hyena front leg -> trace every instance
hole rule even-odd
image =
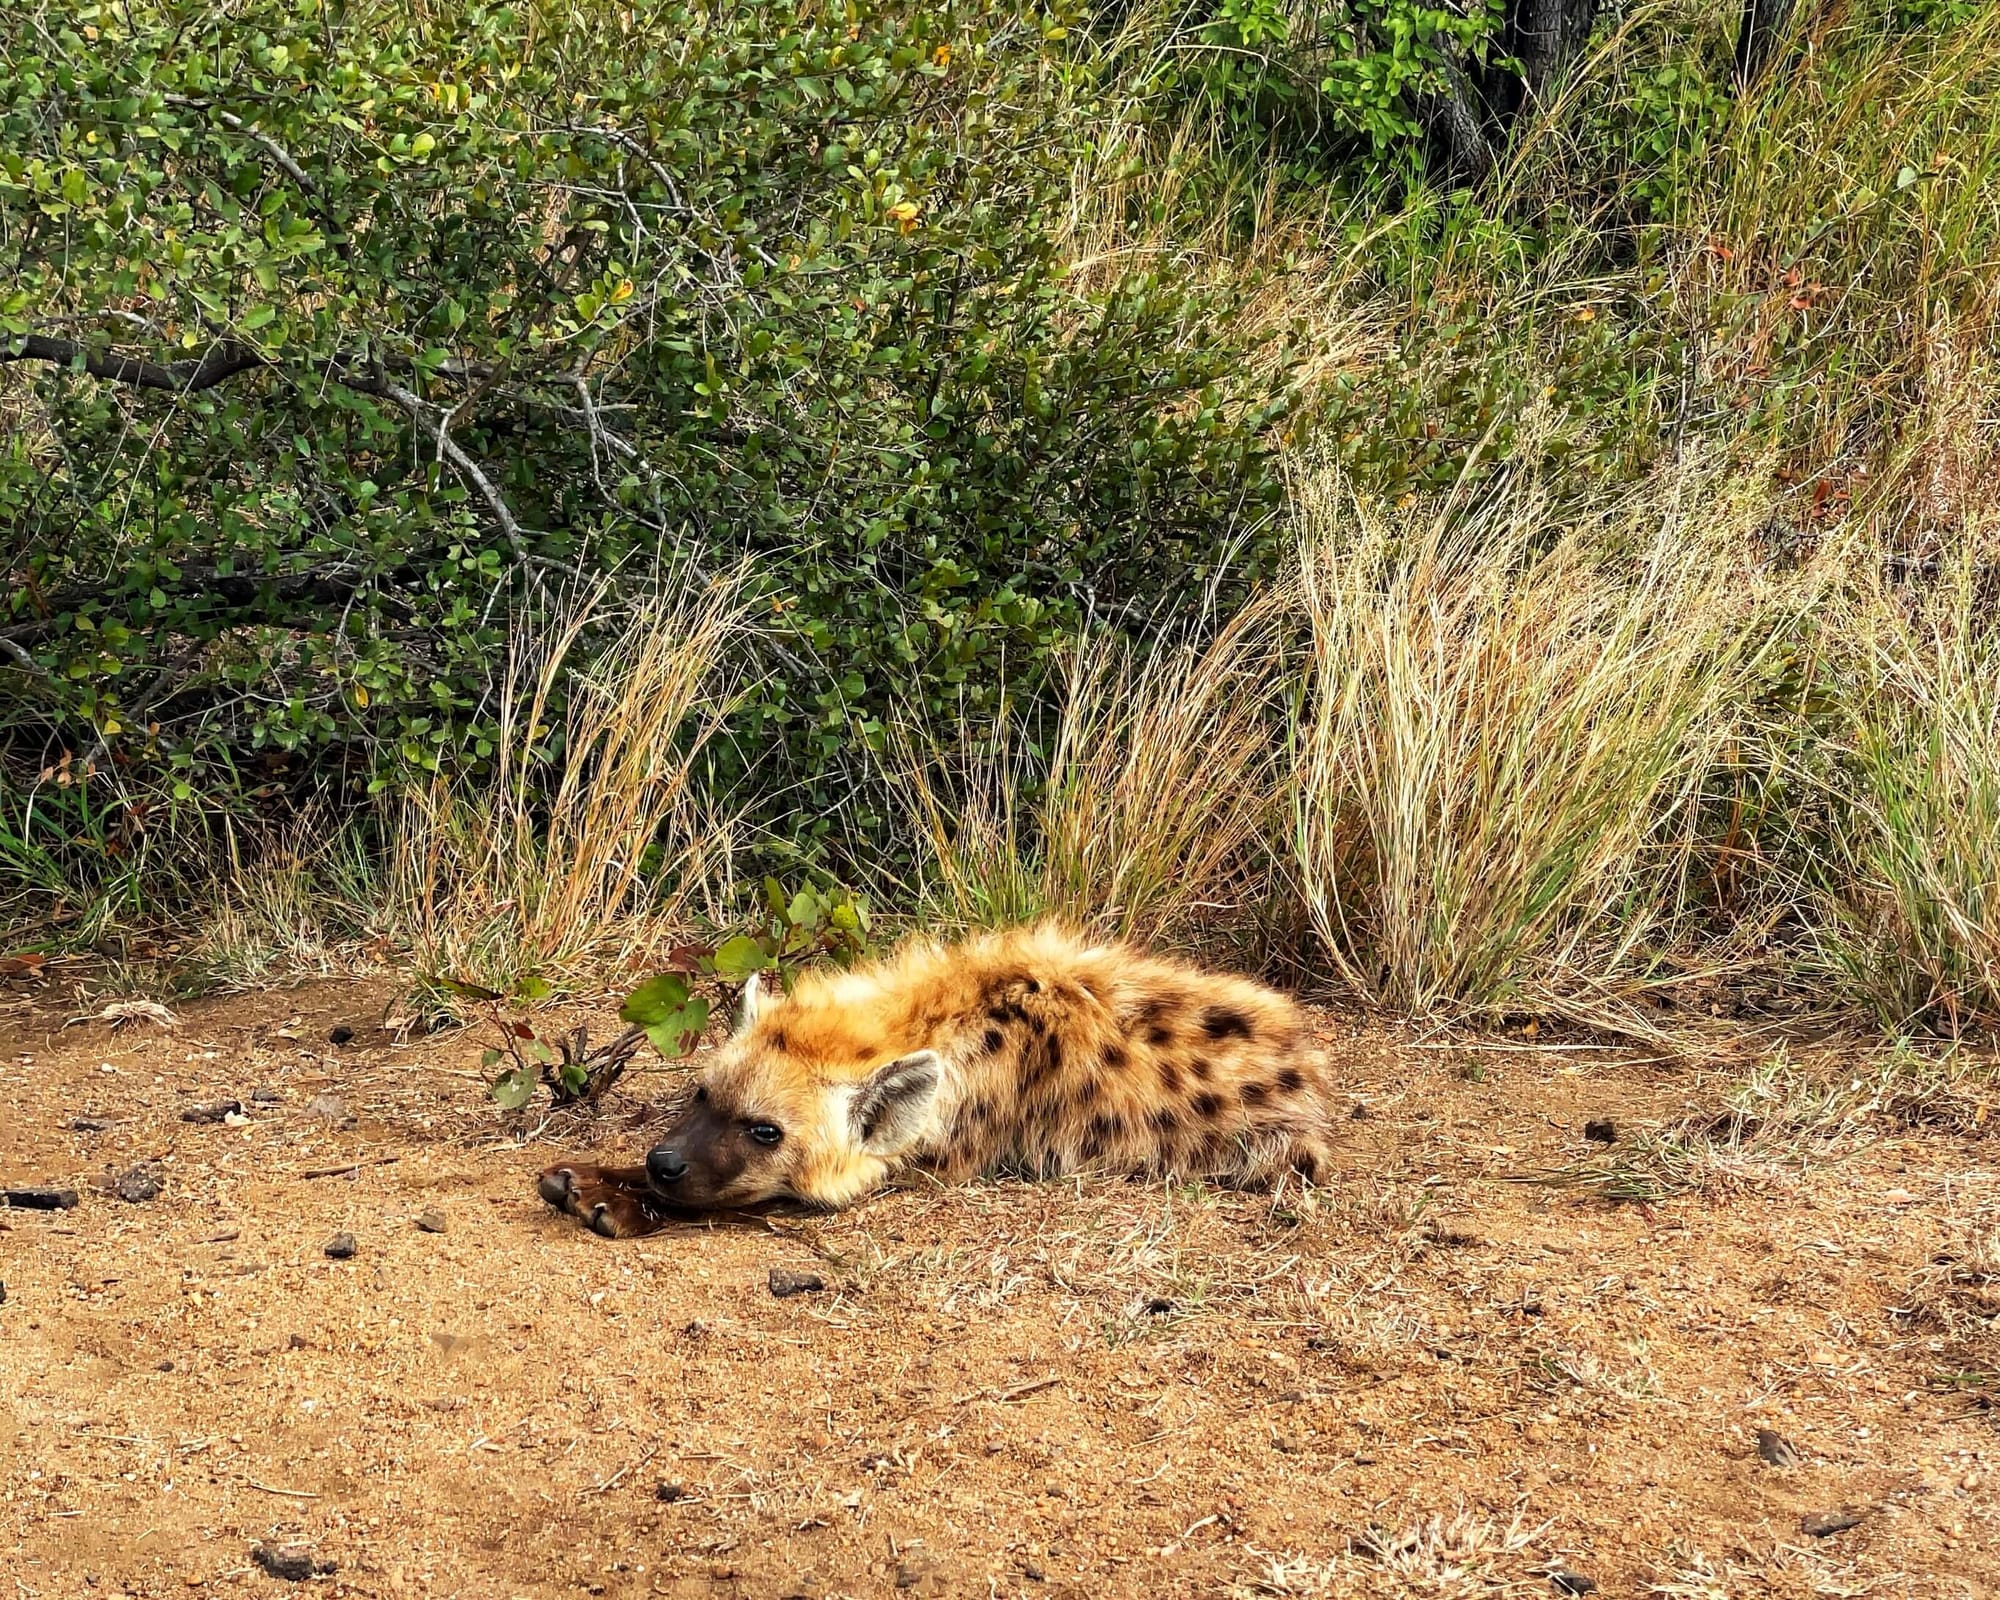
[[[664,1227],[672,1218],[651,1195],[644,1166],[616,1168],[566,1163],[543,1171],[538,1180],[538,1193],[547,1203],[570,1216],[576,1217],[594,1232],[608,1238],[626,1238],[647,1235]]]

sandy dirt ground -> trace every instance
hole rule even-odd
[[[1236,1194],[1111,1180],[903,1190],[833,1218],[769,1216],[611,1244],[550,1213],[534,1196],[534,1172],[561,1153],[641,1151],[653,1071],[595,1127],[508,1128],[485,1098],[472,1031],[397,1044],[381,1030],[382,987],[336,982],[187,1005],[175,1026],[63,1024],[69,1005],[25,992],[0,1003],[0,1180],[76,1186],[74,1210],[0,1212],[0,1598],[295,1593],[376,1597],[1445,1595],[1976,1596],[2000,1593],[2000,1417],[1950,1374],[1964,1359],[1948,1332],[1910,1313],[1971,1218],[2000,1200],[2000,1140],[1891,1128],[1650,1206],[1506,1178],[1587,1158],[1586,1120],[1611,1119],[1621,1135],[1718,1102],[1727,1074],[1616,1050],[1420,1040],[1321,1018],[1356,1105],[1338,1182],[1317,1194]],[[102,1186],[146,1162],[161,1192],[131,1201]],[[258,1563],[291,1546],[321,1573],[295,1584]],[[775,1297],[772,1268],[817,1273],[821,1291]],[[245,1118],[190,1124],[189,1106],[238,1098]],[[1795,1447],[1796,1465],[1759,1460],[1760,1427]]]

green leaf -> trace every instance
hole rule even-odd
[[[501,1109],[511,1111],[525,1107],[531,1101],[536,1085],[536,1078],[533,1072],[525,1066],[511,1069],[494,1080],[489,1089],[492,1098]]]
[[[707,1025],[711,1006],[706,998],[692,998],[677,1012],[646,1028],[648,1038],[666,1059],[677,1059],[687,1054],[699,1040]]]
[[[686,980],[679,975],[670,973],[656,976],[643,983],[628,996],[618,1012],[621,1021],[650,1029],[678,1013],[688,1004],[690,991]]]
[[[544,979],[536,975],[529,975],[521,978],[515,983],[513,998],[526,1002],[538,1002],[546,1000],[554,994],[553,986]]]
[[[459,980],[439,977],[432,980],[438,987],[455,996],[482,1002],[499,1001],[503,996],[497,991]]]
[[[717,949],[713,958],[716,975],[728,979],[742,979],[767,968],[771,963],[769,956],[760,942],[748,935],[738,934],[723,942]]]

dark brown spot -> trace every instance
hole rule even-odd
[[[1248,1037],[1251,1032],[1250,1021],[1241,1013],[1228,1007],[1215,1007],[1207,1010],[1202,1017],[1202,1030],[1208,1039],[1218,1041],[1235,1037]]]
[[[1149,1025],[1170,1019],[1177,1011],[1177,1004],[1173,996],[1156,994],[1148,996],[1139,1002],[1133,1013],[1135,1022],[1140,1025]]]
[[[1148,1121],[1156,1131],[1163,1133],[1173,1130],[1179,1123],[1179,1114],[1173,1106],[1162,1105],[1154,1108],[1148,1115]]]
[[[773,1026],[766,1035],[767,1046],[775,1053],[786,1054],[790,1049],[788,1036],[782,1026]]]
[[[982,1040],[982,1047],[985,1054],[994,1054],[1001,1050],[1005,1042],[1005,1035],[998,1027],[987,1029]]]
[[[1087,1159],[1093,1159],[1104,1152],[1106,1148],[1125,1133],[1125,1125],[1121,1119],[1108,1113],[1100,1113],[1093,1118],[1083,1143],[1083,1151]]]
[[[1215,1117],[1221,1109],[1223,1102],[1220,1096],[1212,1092],[1204,1092],[1195,1096],[1190,1103],[1193,1111],[1198,1118],[1208,1119]]]
[[[1158,1063],[1158,1074],[1162,1088],[1168,1095],[1179,1095],[1183,1085],[1183,1079],[1179,1067],[1172,1061],[1163,1060]]]
[[[1270,1097],[1271,1085],[1261,1082],[1251,1082],[1241,1089],[1241,1098],[1246,1105],[1256,1106],[1264,1104]]]
[[[1213,1076],[1213,1065],[1204,1057],[1195,1057],[1191,1063],[1191,1069],[1195,1078],[1199,1081],[1205,1083],[1211,1080]]]
[[[1106,1069],[1113,1072],[1122,1072],[1129,1064],[1128,1053],[1123,1045],[1114,1042],[1105,1048],[1102,1059]]]
[[[1171,1044],[1174,1039],[1174,1031],[1170,1023],[1162,1021],[1153,1023],[1147,1028],[1146,1037],[1149,1043],[1156,1047],[1163,1047]]]
[[[1278,1077],[1279,1086],[1286,1092],[1295,1092],[1301,1088],[1304,1082],[1303,1075],[1297,1067],[1287,1067],[1281,1071]]]

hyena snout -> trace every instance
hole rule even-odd
[[[676,1144],[666,1143],[651,1149],[646,1158],[646,1169],[649,1180],[662,1191],[671,1191],[687,1177],[690,1167],[681,1150]]]

